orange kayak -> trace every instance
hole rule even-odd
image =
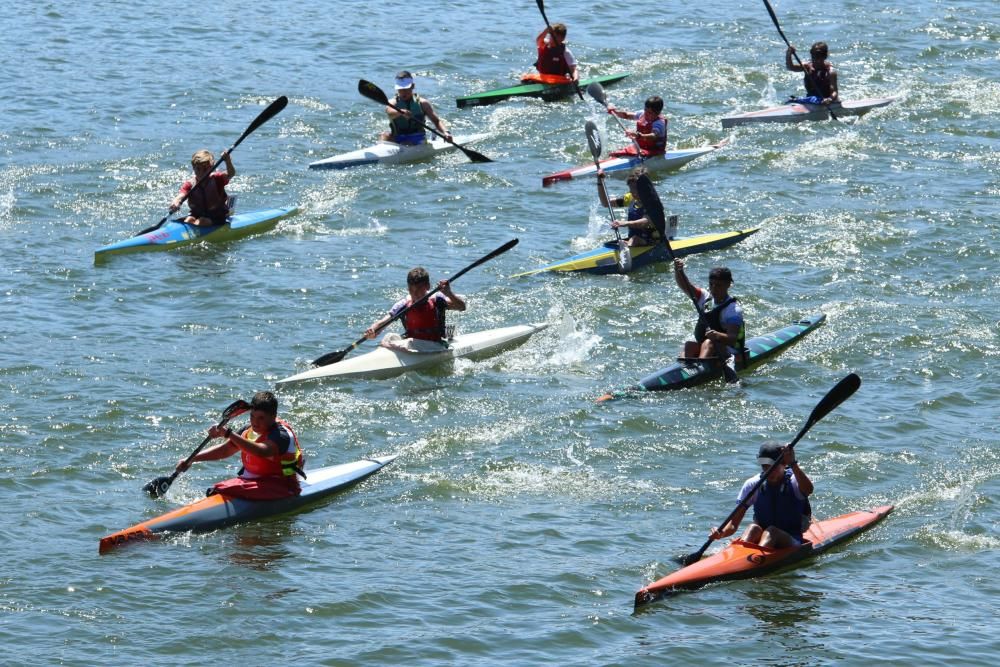
[[[683,568],[641,589],[635,594],[635,609],[682,590],[692,590],[713,582],[750,578],[764,575],[819,554],[873,526],[894,510],[892,505],[886,505],[869,510],[857,511],[837,517],[813,523],[804,535],[805,541],[801,546],[778,549],[767,549],[735,539],[722,550],[691,565]]]

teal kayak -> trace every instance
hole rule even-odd
[[[677,361],[641,379],[639,383],[620,391],[608,393],[599,398],[598,403],[640,392],[677,390],[699,385],[723,377],[723,370],[719,364],[703,361],[686,359]],[[827,319],[824,313],[817,313],[796,321],[775,331],[747,339],[745,345],[747,352],[745,361],[737,354],[735,370],[739,374],[753,369],[762,363],[774,357],[820,326]]]
[[[233,215],[226,224],[211,226],[196,226],[177,220],[168,221],[158,229],[147,233],[104,246],[95,251],[95,264],[110,256],[137,252],[169,250],[202,241],[222,242],[234,240],[273,229],[279,220],[296,212],[296,207],[261,210]]]
[[[493,104],[512,97],[537,97],[549,102],[575,94],[576,89],[571,83],[559,84],[525,83],[514,86],[492,90],[456,99],[458,108]],[[584,79],[579,81],[579,88],[583,90],[592,83],[598,83],[604,85],[615,83],[629,76],[629,72],[621,74],[608,75]]]

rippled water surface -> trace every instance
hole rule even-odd
[[[814,40],[828,40],[845,99],[896,95],[897,102],[859,120],[721,130],[722,115],[778,104],[801,83],[783,68],[784,46],[761,3],[744,0],[660,5],[653,14],[629,3],[545,3],[550,20],[565,22],[585,74],[633,73],[608,91],[609,102],[635,110],[650,93],[665,98],[672,146],[691,147],[728,139],[726,148],[658,179],[659,193],[686,235],[760,226],[762,231],[733,249],[687,259],[697,282],[718,263],[731,267],[752,335],[778,328],[804,314],[826,312],[827,324],[735,387],[718,385],[597,405],[593,399],[667,364],[693,326],[692,312],[664,265],[621,276],[510,276],[598,244],[609,235],[591,180],[541,188],[541,176],[589,160],[582,124],[595,118],[609,147],[624,143],[620,128],[594,102],[518,100],[458,111],[453,98],[511,84],[530,65],[541,20],[534,3],[344,1],[335,3],[21,3],[5,9],[0,79],[0,403],[2,422],[0,632],[10,664],[190,664],[207,660],[261,664],[290,658],[303,664],[862,664],[881,657],[900,663],[993,664],[998,653],[998,364],[1000,327],[996,296],[1000,23],[994,0],[773,3],[785,32],[803,53]],[[418,263],[443,278],[514,237],[518,247],[456,281],[470,308],[455,318],[463,332],[543,320],[553,325],[516,351],[386,381],[354,381],[280,390],[281,412],[296,426],[313,467],[398,452],[399,461],[368,481],[306,513],[97,555],[98,538],[198,498],[206,486],[232,473],[231,463],[199,463],[156,502],[140,489],[192,450],[226,405],[307,367],[317,355],[347,346],[403,292],[405,272]],[[716,585],[631,614],[634,591],[677,567],[671,557],[695,550],[727,513],[763,439],[791,439],[822,396],[849,371],[864,379],[859,393],[811,430],[795,450],[817,487],[812,506],[823,517],[887,503],[897,510],[878,527],[805,567],[762,579]],[[234,243],[123,257],[94,266],[93,249],[157,222],[200,147],[220,153],[280,94],[290,105],[234,151],[240,208],[300,207],[271,233]],[[317,173],[307,163],[371,144],[386,123],[380,107],[356,93],[359,77],[391,90],[393,73],[405,66],[458,134],[489,133],[476,148],[496,161],[473,166],[458,153],[417,165]]]

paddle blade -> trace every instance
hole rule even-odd
[[[347,348],[347,349],[325,354],[313,361],[313,365],[319,367],[329,365],[341,361],[352,348]]]
[[[589,96],[602,105],[607,106],[606,94],[601,84],[597,82],[593,82],[587,86],[586,90]]]
[[[666,227],[666,219],[663,205],[648,174],[642,174],[638,179],[636,184],[643,207],[647,215],[663,241],[671,260],[675,259],[674,254],[669,242]]]
[[[358,90],[361,95],[379,103],[386,105],[388,105],[389,101],[385,93],[374,83],[361,79],[358,83]]]
[[[288,105],[288,97],[282,96],[272,102],[264,111],[259,114],[237,141],[232,148],[237,146],[248,136],[265,123],[282,111]]]
[[[472,149],[460,145],[452,141],[453,144],[458,148],[474,163],[485,163],[492,162],[494,161],[480,153]]]
[[[822,419],[833,410],[855,393],[861,384],[861,379],[857,374],[851,373],[843,379],[828,392],[812,412],[807,423],[799,437],[814,424]]]
[[[143,489],[151,498],[159,498],[166,494],[172,482],[171,477],[158,477],[145,485]]]
[[[590,151],[595,161],[599,161],[602,153],[602,142],[600,133],[596,124],[592,121],[588,120],[585,125],[585,131],[587,138]]]
[[[223,423],[227,422],[233,418],[251,410],[250,404],[241,399],[237,399],[224,410],[222,414],[223,419]]]

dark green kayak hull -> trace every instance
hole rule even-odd
[[[553,85],[532,83],[488,91],[456,99],[458,108],[488,105],[513,97],[539,97],[548,102],[575,94],[576,90],[572,84]],[[579,81],[579,86],[582,91],[592,83],[599,83],[605,85],[617,82],[627,77],[629,73],[617,74],[590,78]]]

